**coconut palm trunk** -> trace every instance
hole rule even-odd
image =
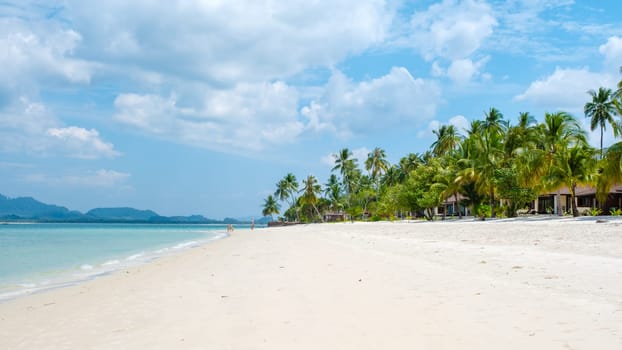
[[[571,205],[572,209],[573,217],[577,217],[580,215],[579,214],[576,202],[576,186],[577,186],[575,182],[573,182],[571,188]]]
[[[458,201],[458,194],[456,193],[454,193],[455,202],[457,206],[457,208],[459,219],[462,219],[462,214],[460,209],[460,205]]]

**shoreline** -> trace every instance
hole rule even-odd
[[[415,224],[383,222],[299,225],[248,231],[237,230],[229,237],[77,285],[15,299],[0,305],[0,337],[7,348],[138,348],[301,349],[333,348],[348,349],[406,348],[551,349],[620,349],[622,337],[622,221],[614,220],[604,223],[576,220],[515,221],[424,222]]]
[[[151,263],[158,259],[172,255],[181,254],[187,250],[211,243],[216,240],[227,238],[229,233],[218,230],[204,232],[206,237],[175,242],[170,245],[158,247],[147,247],[138,252],[128,252],[118,255],[110,256],[102,261],[100,257],[93,260],[88,260],[74,267],[58,268],[48,271],[41,271],[20,277],[14,277],[10,280],[4,281],[0,293],[0,304],[31,295],[45,293],[59,289],[79,285],[117,272],[117,271]]]

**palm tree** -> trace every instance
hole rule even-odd
[[[375,182],[376,186],[376,192],[379,193],[380,188],[380,178],[382,174],[386,173],[386,172],[390,166],[389,162],[386,159],[386,154],[384,150],[380,148],[376,147],[372,152],[368,153],[368,157],[365,163],[366,170],[370,173],[371,180]]]
[[[617,137],[620,131],[616,122],[613,118],[613,116],[616,112],[615,104],[613,98],[611,89],[600,87],[598,91],[590,90],[588,92],[592,98],[592,101],[585,104],[584,111],[586,117],[591,118],[590,127],[593,132],[598,127],[600,127],[600,156],[602,159],[603,153],[603,133],[606,127],[606,124],[610,124],[613,128],[614,134]]]
[[[607,149],[603,158],[600,162],[600,169],[602,169],[598,177],[597,186],[597,197],[600,202],[604,202],[610,190],[611,186],[622,181],[622,142],[618,142]]]
[[[540,139],[537,150],[532,152],[532,156],[539,164],[538,168],[534,175],[541,176],[545,180],[540,186],[545,189],[558,189],[557,200],[559,204],[559,181],[550,181],[556,178],[552,175],[557,157],[570,148],[587,144],[586,136],[585,132],[575,118],[570,114],[563,112],[546,113],[544,123],[540,125],[539,131]],[[559,205],[557,214],[561,214]]]
[[[496,217],[496,200],[495,196],[496,192],[495,179],[494,175],[496,170],[500,167],[504,159],[503,146],[503,135],[494,128],[489,128],[480,133],[471,135],[473,149],[472,150],[471,168],[466,168],[464,171],[471,173],[471,179],[475,180],[476,186],[481,193],[488,196],[492,218]]]
[[[617,112],[618,115],[622,116],[622,79],[618,82],[617,86],[617,90],[614,93],[612,99],[616,108]],[[622,125],[618,123],[618,130],[619,128],[622,132]],[[622,65],[620,68],[620,73],[622,73]]]
[[[298,190],[298,183],[296,178],[294,174],[289,173],[277,183],[277,188],[274,194],[280,201],[287,201],[291,209],[296,203],[296,194]]]
[[[593,149],[586,144],[582,145],[577,145],[556,154],[554,165],[550,175],[552,183],[566,185],[570,191],[572,212],[574,217],[579,216],[576,203],[576,189],[577,185],[591,183],[595,172],[595,160],[593,154]]]
[[[417,168],[417,167],[423,163],[422,157],[420,154],[414,153],[409,153],[408,155],[400,159],[399,166],[402,172],[406,175]]]
[[[523,112],[519,114],[518,120],[518,124],[514,126],[510,126],[507,131],[504,143],[505,154],[507,159],[511,159],[535,147],[537,139],[537,123],[535,118],[527,112]]]
[[[273,215],[275,214],[279,214],[279,210],[280,208],[276,200],[273,196],[274,195],[270,195],[265,199],[262,214],[265,216],[271,216],[271,221],[275,221],[273,219]]]
[[[324,221],[322,216],[317,208],[318,196],[321,192],[321,187],[318,183],[318,180],[313,175],[309,175],[303,182],[302,195],[300,199],[301,200],[301,204],[311,206],[315,211],[320,218],[322,222]]]
[[[381,185],[384,187],[391,187],[403,182],[406,174],[400,168],[395,165],[391,165],[393,166],[389,167],[384,175],[381,179]]]
[[[449,152],[454,150],[458,145],[460,141],[460,137],[454,125],[441,125],[438,130],[433,131],[434,135],[436,135],[437,139],[431,146],[433,154],[436,156],[441,156]]]
[[[458,195],[461,188],[461,182],[458,180],[459,176],[458,158],[454,155],[446,155],[445,157],[441,158],[442,166],[438,168],[437,174],[435,178],[436,183],[433,186],[440,190],[441,202],[453,195],[457,208],[459,219],[462,219],[462,214],[460,210],[460,204],[458,201]],[[446,211],[446,207],[443,216],[445,216]]]
[[[495,108],[490,108],[490,110],[485,113],[485,118],[482,124],[483,129],[491,131],[495,133],[500,133],[498,134],[504,133],[508,126],[508,122],[504,120],[503,114]]]
[[[339,153],[334,155],[335,159],[335,165],[332,169],[332,171],[338,170],[340,172],[345,189],[348,194],[352,194],[357,176],[357,159],[352,158],[353,153],[347,148],[343,149],[339,151]]]
[[[338,210],[342,205],[342,189],[341,185],[338,180],[337,176],[335,174],[331,174],[328,181],[324,186],[324,194],[326,198],[330,203],[331,210]]]
[[[578,122],[573,116],[565,112],[558,112],[556,113],[546,113],[544,122],[540,128],[540,141],[539,148],[543,150],[550,155],[580,143],[586,143],[586,135],[580,124]]]
[[[348,172],[352,164],[353,160],[353,153],[347,148],[343,148],[337,154],[333,154],[335,161],[335,165],[332,169],[332,171],[338,170],[341,174],[343,178],[347,172]]]

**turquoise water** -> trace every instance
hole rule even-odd
[[[226,236],[226,225],[151,225],[129,224],[10,224],[0,226],[0,301],[21,295],[78,282],[122,268],[146,262],[155,258]]]

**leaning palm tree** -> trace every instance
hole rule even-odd
[[[279,214],[279,209],[280,209],[276,199],[272,196],[274,195],[270,195],[264,200],[264,204],[263,208],[262,213],[265,216],[271,216],[271,221],[274,221],[273,216],[275,214]]]
[[[584,105],[584,112],[586,117],[591,118],[590,127],[593,132],[598,126],[600,129],[600,156],[602,159],[603,153],[603,134],[607,124],[611,125],[615,136],[617,137],[620,132],[618,125],[612,116],[616,113],[616,108],[611,89],[600,87],[597,93],[593,90],[587,91],[593,99]]]
[[[319,217],[322,222],[324,221],[322,216],[317,208],[318,196],[321,192],[321,187],[318,182],[317,178],[310,174],[303,182],[302,194],[300,198],[301,204],[311,206]]]

